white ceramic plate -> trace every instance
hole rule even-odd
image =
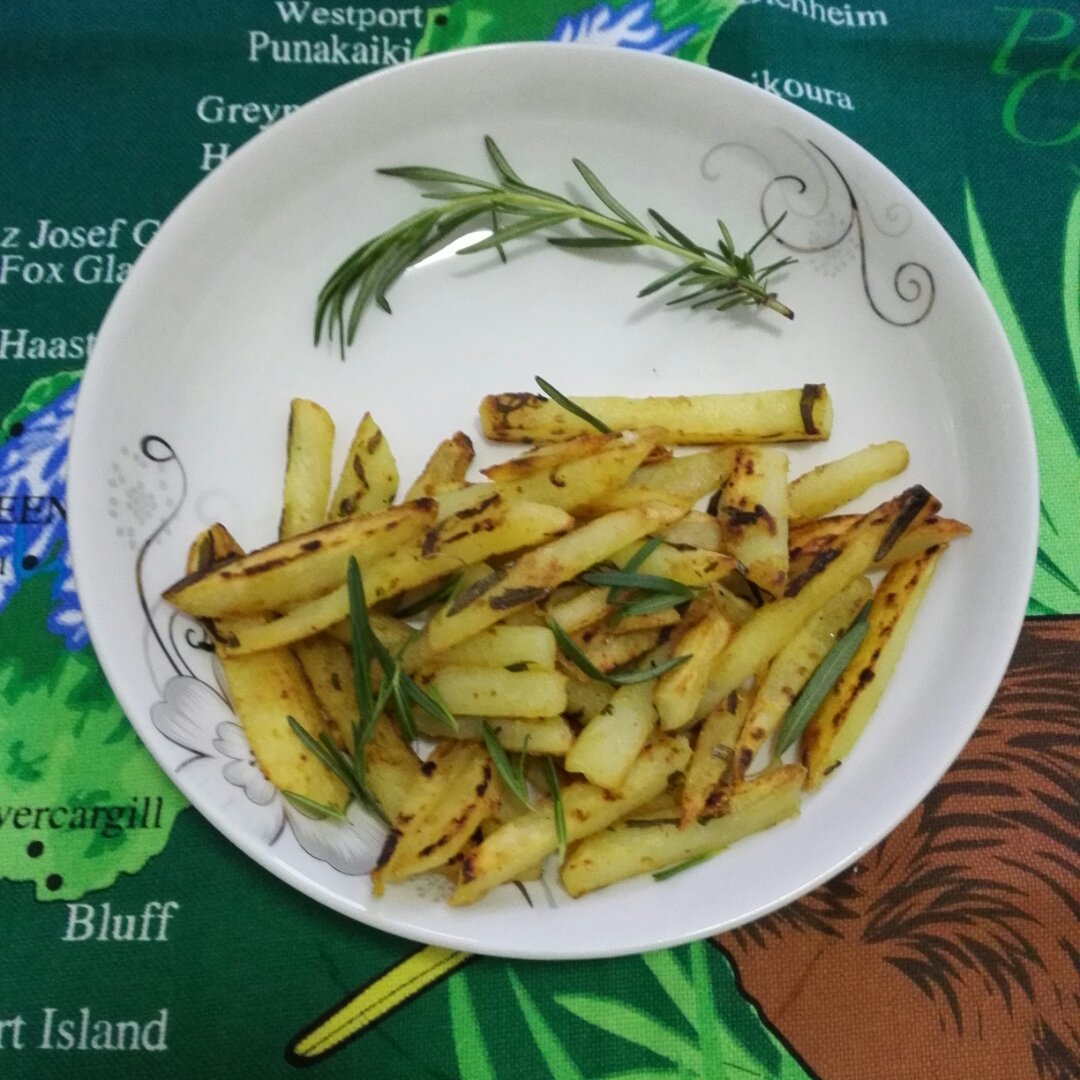
[[[1020,381],[995,315],[957,248],[912,193],[866,152],[819,120],[749,85],[688,63],[627,51],[530,44],[477,50],[409,64],[333,91],[253,140],[188,196],[146,251],[109,311],[81,390],[71,458],[71,534],[80,595],[97,652],[119,700],[144,741],[194,805],[244,852],[321,903],[394,934],[477,952],[528,957],[586,957],[640,951],[704,936],[752,920],[829,879],[885,835],[922,799],[963,746],[988,705],[1009,660],[1025,607],[1036,544],[1037,484],[1032,432]],[[439,438],[459,428],[476,432],[476,405],[485,392],[531,389],[537,372],[570,394],[728,392],[826,382],[837,410],[832,441],[791,451],[794,472],[873,441],[902,438],[912,450],[906,482],[923,482],[975,531],[944,558],[896,675],[866,736],[800,816],[664,883],[641,878],[573,902],[547,885],[501,888],[474,908],[450,910],[431,885],[397,887],[373,901],[366,879],[380,836],[357,812],[349,826],[311,822],[288,807],[254,767],[193,630],[156,598],[182,571],[188,541],[205,524],[222,519],[248,548],[275,538],[289,399],[301,395],[326,403],[344,433],[369,408],[385,428],[407,484]],[[358,243],[402,218],[418,204],[414,186],[374,174],[377,166],[426,163],[486,176],[483,134],[493,134],[520,173],[558,191],[573,179],[570,157],[583,157],[628,207],[661,209],[693,236],[711,237],[718,215],[747,243],[784,208],[790,213],[779,234],[802,260],[778,286],[797,316],[791,324],[768,312],[692,313],[634,299],[638,288],[663,268],[639,256],[596,258],[533,245],[513,252],[507,268],[489,256],[439,260],[412,272],[391,292],[395,315],[369,314],[346,361],[310,340],[314,297],[330,270]]]

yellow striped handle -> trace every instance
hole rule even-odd
[[[345,1043],[440,981],[472,958],[472,954],[426,945],[410,955],[335,1006],[294,1038],[286,1050],[286,1056],[293,1065],[312,1064],[340,1048]]]

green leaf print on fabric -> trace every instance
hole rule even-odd
[[[1033,417],[1040,468],[1041,508],[1038,557],[1028,614],[1080,614],[1080,483],[1080,461],[1075,434],[1071,432],[1051,393],[1009,294],[969,186],[965,183],[965,207],[975,269],[998,314],[1019,367]],[[1080,191],[1076,192],[1066,220],[1062,286],[1066,329],[1074,367],[1080,369],[1080,256]]]
[[[590,3],[585,0],[535,0],[527,4],[514,0],[459,0],[454,4],[428,9],[424,34],[414,50],[415,57],[469,46],[516,41],[556,41],[624,47],[670,55],[705,64],[718,31],[739,6],[738,0],[631,0],[621,3]]]
[[[727,956],[705,941],[685,947],[587,964],[515,964],[505,969],[520,1015],[508,1011],[502,967],[478,963],[452,977],[448,985],[451,1019],[460,1076],[472,1080],[549,1076],[556,1080],[806,1080],[808,1076],[783,1044],[765,1026],[755,1008],[740,994]],[[514,1061],[514,1073],[505,1072],[506,1061]]]
[[[119,707],[89,647],[73,647],[47,625],[56,604],[56,576],[65,572],[58,560],[54,569],[42,568],[18,582],[0,613],[0,800],[0,879],[33,882],[38,900],[71,900],[112,884],[121,873],[135,873],[164,848],[176,815],[187,803],[146,751]],[[12,426],[38,414],[76,382],[79,374],[67,372],[34,381],[0,424],[5,439],[11,437]]]

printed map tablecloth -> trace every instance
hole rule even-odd
[[[0,9],[0,753],[0,1077],[275,1077],[306,1063],[324,1077],[607,1078],[1046,1078],[1080,1077],[1080,828],[1077,817],[1080,688],[1080,6],[1061,0],[1030,6],[900,0],[628,0],[460,0],[445,6],[397,3],[322,6],[307,0],[195,0],[173,5],[122,0],[8,0]],[[140,746],[96,665],[79,612],[66,550],[65,457],[78,379],[109,301],[163,218],[189,189],[245,140],[320,93],[365,73],[425,54],[490,42],[549,39],[660,51],[726,71],[807,108],[853,137],[895,171],[942,221],[975,267],[1007,330],[1035,415],[1042,474],[1042,537],[1028,620],[1005,685],[963,756],[923,805],[860,864],[795,905],[718,940],[638,957],[587,963],[511,963],[417,948],[329,913],[243,858],[186,804]]]

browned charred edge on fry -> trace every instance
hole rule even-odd
[[[889,552],[903,533],[932,498],[930,492],[921,485],[915,485],[900,496],[902,503],[901,508],[888,529],[873,557],[874,563],[882,560]]]
[[[452,516],[459,519],[465,520],[481,514],[492,507],[497,505],[502,501],[502,497],[499,493],[494,493],[473,507],[468,507],[457,512]]]
[[[391,858],[402,835],[400,831],[396,829],[392,829],[388,834],[376,863],[376,869],[381,869]]]
[[[491,597],[488,602],[491,610],[504,610],[534,601],[545,597],[549,590],[545,588],[536,586],[529,586],[505,590],[497,596]]]
[[[447,609],[447,615],[454,615],[458,613],[471,603],[493,588],[505,577],[507,572],[507,568],[498,568],[489,575],[475,582],[466,588],[462,589],[454,598]]]
[[[829,547],[819,552],[814,556],[809,565],[804,571],[791,579],[784,590],[784,596],[788,598],[796,596],[807,583],[811,579],[820,573],[841,554],[841,548]]]
[[[824,396],[825,388],[823,384],[804,384],[800,398],[800,415],[805,435],[817,435],[821,433],[815,424],[813,415],[815,403]]]
[[[523,408],[537,408],[543,406],[548,399],[536,394],[525,392],[511,392],[487,396],[484,402],[490,409],[495,418],[494,428],[498,431],[506,431],[511,429],[510,415]]]
[[[239,553],[216,559],[209,567],[184,576],[163,591],[162,595],[167,600],[204,577],[224,570],[224,578],[256,576],[290,561],[296,555],[284,555],[277,557],[266,557],[266,553],[284,545],[298,545],[301,550],[308,552],[317,550],[338,532],[347,532],[355,527],[355,522],[336,521],[310,531],[319,533],[305,542],[302,538],[304,534],[299,534],[285,541],[277,541],[247,554]],[[392,509],[394,513],[410,506],[425,512],[437,510],[437,502],[429,497],[422,497]],[[400,527],[401,516],[394,516],[383,525],[383,530],[389,532]],[[242,558],[249,558],[252,562],[233,571],[228,571],[226,567]],[[255,561],[262,556],[264,561]]]

